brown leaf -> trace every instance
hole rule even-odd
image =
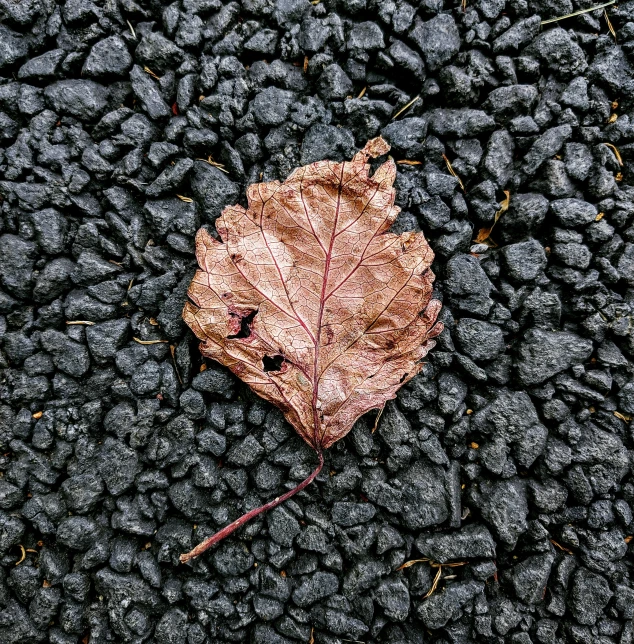
[[[216,223],[221,243],[201,228],[195,242],[200,269],[191,283],[182,317],[201,341],[200,352],[228,367],[262,397],[278,406],[302,438],[316,450],[322,462],[321,452],[346,435],[360,415],[383,406],[386,400],[395,398],[397,390],[421,370],[421,360],[434,344],[432,339],[442,331],[442,324],[435,324],[441,303],[431,299],[433,275],[429,269],[434,255],[421,232],[409,232],[398,235],[387,232],[400,210],[394,203],[396,166],[390,159],[369,176],[368,158],[385,154],[390,146],[380,137],[369,142],[349,163],[322,161],[296,169],[286,181],[254,184],[247,189],[248,210],[239,206],[227,207]],[[288,495],[271,502],[277,505]]]
[[[474,240],[474,243],[482,243],[487,242],[495,224],[497,223],[502,214],[508,210],[510,202],[510,191],[504,191],[505,199],[500,204],[500,208],[496,211],[493,224],[488,228],[480,229],[477,236]],[[490,244],[496,246],[495,242],[489,241]]]

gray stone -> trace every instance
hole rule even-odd
[[[496,552],[496,545],[488,529],[484,525],[474,523],[465,526],[459,530],[446,533],[421,534],[416,540],[416,547],[422,555],[440,563],[444,563],[454,560],[458,560],[478,558],[495,558]]]
[[[519,345],[517,367],[517,375],[523,385],[533,385],[538,384],[576,364],[582,363],[589,358],[593,349],[592,341],[569,332],[557,332],[534,328],[528,331]]]

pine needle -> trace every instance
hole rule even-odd
[[[430,589],[423,599],[429,598],[436,590],[439,582],[442,576],[442,571],[443,567],[455,568],[466,565],[469,562],[462,562],[446,563],[442,564],[434,561],[428,558],[424,558],[407,561],[395,570],[398,571],[408,568],[418,563],[429,563],[430,567],[437,568],[437,571]]]
[[[609,147],[614,153],[617,160],[620,166],[623,166],[623,161],[619,151],[615,145],[611,143],[606,142],[602,142],[605,143],[603,144]]]
[[[188,203],[192,203],[194,199],[177,194],[176,196],[181,200],[184,202]]]
[[[90,326],[95,325],[95,323],[91,321],[78,320],[74,320],[72,321],[66,321],[66,325],[83,325]]]
[[[168,340],[142,340],[136,337],[133,337],[133,340],[138,343],[144,345],[150,345],[168,343]]]
[[[146,66],[144,66],[143,71],[145,72],[156,80],[159,81],[160,81],[160,77],[154,72]]]
[[[453,167],[447,156],[443,153],[443,158],[445,161],[448,170],[451,175],[457,179],[460,186],[464,193],[465,192],[466,192],[464,185],[462,181],[453,168]]]
[[[136,32],[135,31],[132,25],[128,19],[127,21],[126,21],[130,29],[131,33],[135,40],[137,40]]]
[[[549,541],[559,549],[569,554],[574,554],[573,551],[563,546],[551,538]]]
[[[431,560],[427,558],[423,558],[421,559],[409,560],[396,569],[396,571],[399,571],[410,567],[418,563],[431,562]]]
[[[488,243],[489,245],[496,246],[495,242],[489,239],[491,233],[493,228],[500,218],[502,214],[508,210],[510,202],[510,191],[504,191],[505,197],[504,201],[500,203],[500,209],[495,214],[494,221],[491,227],[480,229],[477,236],[474,241],[474,243]]]
[[[422,165],[422,161],[410,160],[404,159],[406,160],[397,160],[396,163],[402,165],[408,165],[413,166],[418,165]]]
[[[608,28],[610,32],[614,38],[615,42],[617,41],[617,37],[616,32],[610,20],[608,15],[607,10],[604,10],[604,15]]]
[[[21,556],[19,560],[15,563],[15,567],[16,566],[23,562],[26,558],[26,551],[23,545],[19,544],[18,546],[21,550]]]
[[[230,173],[226,170],[224,165],[215,161],[211,155],[209,155],[207,159],[202,158],[198,158],[195,160],[200,160],[207,163],[212,166],[217,168],[226,174]]]
[[[579,10],[572,13],[542,21],[540,24],[543,25],[548,24],[583,14],[595,11],[595,10],[602,9],[611,5],[615,4],[617,0],[609,0],[611,1],[602,4],[593,6],[588,8]]]
[[[426,599],[430,597],[435,591],[436,590],[442,574],[442,567],[439,565],[431,587],[424,597],[424,599]]]
[[[398,117],[415,103],[420,99],[420,95],[418,95],[399,110],[392,118],[392,120],[396,119]]]
[[[175,371],[178,379],[181,385],[183,385],[183,382],[179,372],[178,367],[176,361],[175,354],[176,346],[174,345],[170,345],[170,351]]]
[[[373,429],[372,430],[372,434],[374,434],[377,430],[380,419],[385,408],[385,402],[382,407],[379,410],[376,417]]]

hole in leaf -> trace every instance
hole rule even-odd
[[[408,373],[404,373],[401,377],[399,383],[400,381],[401,385],[408,376]]]
[[[265,356],[262,358],[263,368],[264,372],[275,371],[280,371],[282,365],[284,361],[284,357],[281,355],[275,355],[273,356]]]
[[[251,325],[256,314],[257,314],[257,310],[254,310],[247,315],[241,318],[240,330],[237,334],[226,336],[230,339],[237,339],[246,338],[250,337],[251,333]]]

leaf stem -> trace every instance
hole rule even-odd
[[[221,530],[202,542],[188,553],[180,555],[179,559],[183,563],[187,562],[203,553],[211,547],[225,538],[241,527],[253,518],[281,504],[294,495],[308,486],[319,474],[324,464],[324,459],[322,451],[318,450],[317,452],[319,463],[316,469],[303,481],[291,490],[269,502],[248,512]]]

